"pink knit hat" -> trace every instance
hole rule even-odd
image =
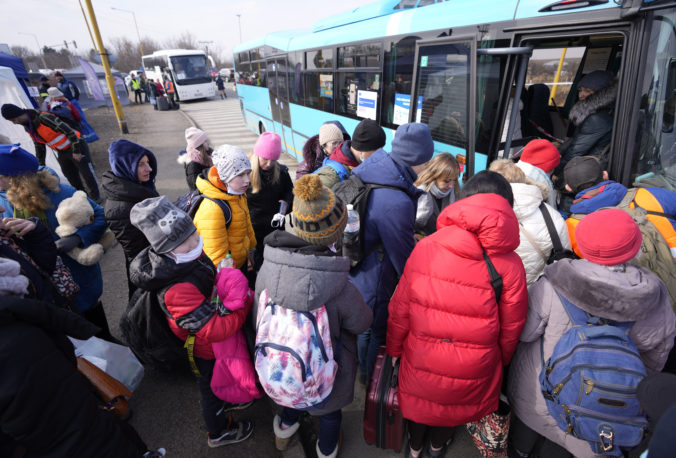
[[[611,208],[598,210],[584,217],[575,228],[575,236],[577,240],[578,249],[585,259],[594,263],[604,265],[619,265],[627,262],[635,257],[642,244],[642,235],[638,226],[629,214],[619,209]]]
[[[253,150],[254,154],[264,159],[273,160],[278,160],[281,155],[281,139],[278,134],[270,132],[263,132],[260,136],[255,145]]]
[[[202,154],[196,148],[200,146],[209,141],[207,134],[203,131],[195,127],[188,127],[185,132],[185,136],[187,144],[186,151],[191,161],[199,163],[203,163]],[[210,164],[202,164],[205,165],[212,165]]]

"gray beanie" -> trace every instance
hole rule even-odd
[[[610,85],[613,81],[613,76],[610,72],[598,70],[596,70],[582,77],[579,82],[577,86],[579,88],[586,88],[591,90],[596,91],[600,90]]]
[[[188,215],[173,204],[164,196],[145,199],[132,207],[130,214],[130,222],[143,233],[150,243],[154,251],[160,254],[168,253],[176,248],[191,236],[196,230],[194,223]]]
[[[238,175],[246,171],[251,171],[251,164],[246,154],[238,147],[224,144],[218,147],[212,154],[212,159],[217,169],[218,175],[221,181],[226,184]]]
[[[418,123],[407,123],[398,127],[391,145],[391,150],[390,157],[396,161],[404,165],[413,166],[423,164],[427,162],[431,159],[434,152],[434,143],[429,128],[426,124]]]

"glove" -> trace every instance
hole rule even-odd
[[[55,244],[58,252],[65,253],[69,252],[73,249],[80,245],[81,241],[80,237],[75,234],[73,235],[67,236],[59,239],[55,241]]]
[[[274,215],[272,219],[271,226],[275,228],[280,228],[284,225],[285,215],[281,213],[278,213]]]

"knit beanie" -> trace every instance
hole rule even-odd
[[[164,196],[160,196],[143,200],[132,207],[130,214],[130,223],[143,232],[155,252],[161,254],[167,253],[175,249],[191,236],[196,230],[192,220],[188,215],[173,204]]]
[[[228,182],[243,172],[251,171],[251,165],[249,160],[245,153],[238,147],[224,144],[220,146],[213,152],[212,157],[214,163],[217,169],[218,175],[220,180],[227,185]]]
[[[339,127],[334,124],[330,123],[326,123],[321,126],[319,133],[319,141],[320,147],[332,141],[343,141],[343,134]]]
[[[293,211],[291,217],[294,229],[297,236],[313,245],[329,246],[338,240],[341,236],[347,222],[347,214],[346,207],[342,200],[328,188],[323,186],[321,181],[316,174],[308,174],[297,180],[294,186],[294,191]]]
[[[585,259],[596,264],[605,265],[617,265],[625,263],[633,259],[641,247],[642,237],[639,227],[629,214],[619,209],[610,208],[596,211],[584,217],[575,228],[575,235],[579,251]]]
[[[342,133],[343,135],[343,140],[351,140],[351,136],[350,135],[340,121],[334,120],[330,120],[332,121],[327,121],[323,124],[332,124],[338,127]]]
[[[572,190],[574,195],[597,184],[603,179],[603,171],[598,160],[594,157],[590,156],[576,156],[567,163],[564,168],[564,181]]]
[[[409,123],[401,125],[397,129],[392,144],[390,157],[403,165],[412,166],[423,164],[429,161],[432,157],[434,150],[434,143],[429,128],[426,124],[418,123]]]
[[[13,104],[8,103],[1,106],[0,111],[4,119],[10,120],[14,119],[20,116],[26,112],[26,110]]]
[[[64,94],[58,88],[54,87],[50,87],[47,91],[50,98],[57,98],[62,97],[60,98],[65,98]]]
[[[191,161],[199,163],[207,166],[211,166],[211,163],[204,164],[202,153],[196,149],[208,141],[208,137],[205,132],[195,127],[188,127],[185,132],[186,144],[187,142],[186,152]]]
[[[61,72],[60,71],[56,71],[54,74],[55,77],[61,77],[63,76]]]
[[[579,82],[577,86],[579,88],[585,88],[597,91],[604,88],[608,86],[612,83],[613,79],[613,75],[611,73],[606,71],[596,70],[584,76]]]
[[[386,142],[386,136],[384,130],[374,121],[370,119],[364,119],[358,124],[353,133],[351,146],[358,151],[374,151],[384,146]]]
[[[530,164],[541,169],[547,173],[550,173],[559,165],[561,156],[557,148],[549,141],[542,139],[537,139],[529,142],[524,148],[520,157],[520,160]]]
[[[259,137],[255,144],[253,151],[255,155],[264,159],[277,161],[280,158],[282,149],[281,148],[281,139],[278,134],[271,132],[263,132]]]
[[[113,173],[118,177],[123,178],[134,183],[138,183],[138,167],[139,163],[144,156],[148,157],[150,167],[152,169],[148,183],[148,187],[154,187],[154,183],[157,173],[157,162],[153,153],[144,147],[140,145],[124,139],[119,139],[110,144],[109,151],[109,162]]]
[[[0,145],[0,175],[5,176],[17,176],[34,173],[38,171],[39,164],[37,158],[27,151],[20,147],[20,143],[14,144],[6,144]]]

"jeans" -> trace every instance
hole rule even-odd
[[[228,425],[228,417],[222,413],[218,414],[219,410],[223,407],[224,401],[215,396],[210,385],[211,380],[215,363],[215,360],[207,360],[194,356],[194,360],[201,375],[198,379],[199,391],[200,389],[202,413],[208,433],[213,438],[221,435]]]
[[[379,347],[385,344],[386,340],[386,332],[387,331],[375,328],[371,328],[357,336],[357,347],[360,371],[364,374],[366,374],[366,381],[370,380]]]
[[[338,410],[319,417],[320,425],[320,429],[318,439],[318,446],[323,455],[329,455],[335,450],[339,440],[341,423],[342,419],[342,410]],[[286,426],[290,426],[298,422],[303,412],[301,411],[285,407],[280,416],[281,420]]]

